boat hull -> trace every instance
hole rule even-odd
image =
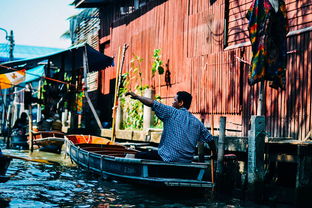
[[[171,163],[159,161],[138,159],[134,158],[126,158],[125,154],[134,154],[137,150],[132,150],[120,145],[85,144],[74,144],[71,140],[67,140],[67,154],[69,154],[72,160],[79,165],[93,172],[100,174],[105,178],[110,177],[146,185],[162,187],[185,188],[211,188],[215,185],[209,181],[210,177],[208,164],[200,163]]]
[[[12,159],[12,158],[7,157],[5,156],[1,156],[0,159],[0,182],[7,182],[5,181],[9,180],[10,177],[6,177],[5,175]]]
[[[25,136],[19,135],[17,136],[11,136],[10,140],[11,146],[11,148],[16,149],[21,149],[25,150],[28,149],[27,137]]]
[[[34,132],[33,135],[33,145],[35,145],[39,146],[40,149],[38,150],[56,153],[60,153],[65,140],[64,137],[64,133],[55,131],[46,131],[44,132]]]

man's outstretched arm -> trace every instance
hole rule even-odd
[[[128,92],[127,91],[126,96],[130,95],[132,99],[134,99],[138,100],[144,104],[145,105],[149,107],[152,107],[153,103],[153,99],[141,96],[138,95],[133,92]]]

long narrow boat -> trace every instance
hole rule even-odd
[[[0,155],[0,183],[7,182],[5,181],[9,180],[10,177],[6,177],[5,175],[12,159],[8,157],[2,155],[1,157]]]
[[[45,151],[54,152],[60,153],[61,151],[62,145],[63,145],[65,140],[63,132],[55,131],[40,131],[38,132],[34,132],[32,133],[33,137],[33,144],[38,146],[40,149],[41,150]]]
[[[210,165],[205,163],[184,163],[166,162],[133,158],[128,158],[129,154],[134,154],[139,151],[125,146],[113,143],[109,140],[104,138],[94,136],[78,135],[66,135],[66,152],[75,163],[89,170],[99,174],[105,178],[109,177],[136,183],[163,187],[186,188],[211,188],[215,185],[210,180]]]

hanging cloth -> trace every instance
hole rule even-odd
[[[271,81],[270,86],[276,89],[280,88],[285,90],[285,85],[287,57],[287,50],[286,35],[288,31],[288,21],[287,19],[285,2],[282,0],[278,0],[278,11],[276,12],[274,8],[276,5],[276,1],[270,0],[254,0],[246,16],[249,21],[248,26],[249,36],[252,46],[253,55],[250,69],[248,83],[252,85],[263,80],[267,80]]]
[[[279,0],[269,0],[270,4],[271,4],[275,11],[276,12],[278,12],[279,8]]]
[[[5,89],[13,87],[21,83],[25,80],[25,70],[18,70],[20,71],[16,71],[3,74],[0,74],[0,89]]]

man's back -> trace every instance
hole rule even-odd
[[[201,141],[208,142],[212,139],[211,135],[201,122],[194,116],[185,108],[177,109],[173,107],[162,104],[154,100],[153,109],[158,117],[164,122],[164,128],[159,146],[158,152],[164,161],[171,162],[175,161],[184,162],[189,162],[192,160],[194,152],[196,147],[197,141]]]

